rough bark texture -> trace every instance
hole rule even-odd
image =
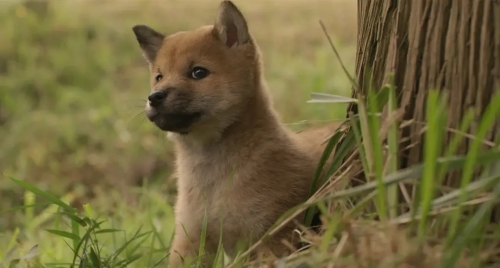
[[[393,73],[401,107],[405,108],[404,120],[414,119],[421,122],[425,121],[425,100],[428,90],[435,89],[448,91],[449,121],[448,127],[457,128],[467,108],[474,107],[477,112],[476,117],[482,115],[493,94],[500,90],[500,0],[494,0],[358,0],[358,43],[356,73],[360,85],[357,92],[365,93],[368,82],[375,88],[380,88],[387,80],[387,73]],[[409,138],[407,145],[412,144],[411,148],[401,152],[401,169],[422,161],[422,135],[409,135],[419,132],[423,124],[413,124],[401,133],[401,138]],[[460,180],[458,172],[447,176],[445,183],[449,185],[456,185]],[[496,129],[487,137],[492,140],[500,131],[500,122],[497,122]],[[459,153],[466,153],[471,142],[467,142],[460,148]],[[470,130],[471,135],[477,132],[478,123],[476,119]],[[350,106],[348,109],[356,113],[356,106]]]

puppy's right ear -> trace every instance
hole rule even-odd
[[[135,25],[132,29],[141,48],[144,56],[149,63],[153,63],[155,61],[157,54],[161,47],[165,36],[146,25]]]
[[[218,39],[228,47],[238,46],[246,43],[250,40],[250,36],[248,28],[247,23],[243,15],[236,6],[231,1],[225,0],[220,3],[219,8],[218,15],[215,22],[213,32]]]

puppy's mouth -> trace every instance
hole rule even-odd
[[[202,114],[201,112],[194,112],[190,113],[186,112],[166,113],[161,113],[155,110],[156,109],[152,109],[148,111],[147,110],[146,114],[149,120],[155,124],[158,128],[164,131],[170,132],[174,132],[182,134],[187,134],[192,124],[196,122],[201,118]]]

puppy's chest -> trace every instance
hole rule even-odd
[[[232,195],[238,191],[237,183],[245,180],[251,172],[252,165],[240,160],[232,155],[213,152],[210,154],[204,153],[185,155],[179,154],[177,169],[179,178],[179,191],[182,191],[191,197],[194,204],[200,195],[204,197],[209,204],[214,204],[221,200],[224,201],[230,199]]]
[[[179,159],[178,166],[179,179],[184,180],[190,184],[196,185],[201,188],[221,184],[233,180],[234,176],[238,176],[244,173],[245,166],[243,166],[230,158],[213,157],[207,156],[208,157],[192,156],[193,157]]]
[[[189,206],[196,207],[207,207],[209,212],[215,217],[236,216],[243,212],[245,204],[255,197],[246,194],[249,190],[245,181],[251,180],[251,176],[255,171],[256,166],[251,162],[239,162],[230,157],[220,158],[215,158],[201,157],[197,156],[189,159],[178,159],[179,191],[183,193],[186,198],[188,198]]]
[[[214,155],[204,157],[200,154],[189,158],[184,155],[180,154],[177,160],[179,193],[184,210],[181,217],[192,220],[192,213],[186,214],[184,213],[195,211],[200,215],[207,213],[210,231],[217,239],[222,224],[226,238],[223,244],[230,248],[234,247],[234,239],[256,235],[260,235],[269,225],[274,216],[273,204],[274,196],[269,196],[270,191],[264,191],[266,183],[260,179],[267,176],[263,173],[263,162],[261,157],[237,154],[237,157]]]

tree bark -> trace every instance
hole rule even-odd
[[[449,128],[458,128],[465,111],[470,107],[475,108],[477,118],[482,115],[492,95],[500,89],[500,0],[358,0],[358,44],[356,66],[356,75],[360,84],[353,92],[354,97],[359,93],[365,94],[370,84],[375,89],[379,89],[387,82],[389,72],[393,74],[400,107],[405,109],[404,119],[425,122],[425,103],[428,90],[435,89],[448,92]],[[421,162],[423,149],[422,135],[416,135],[425,125],[416,123],[401,131],[401,139],[407,139],[406,145],[413,145],[405,150],[401,150],[400,168],[405,168]],[[460,173],[452,173],[447,175],[444,183],[450,186],[457,186],[460,181]],[[488,139],[493,140],[500,132],[500,122],[496,123],[494,131],[489,134]],[[471,142],[466,141],[457,153],[466,153]],[[468,133],[476,134],[479,120],[475,120]],[[356,113],[357,109],[355,105],[350,105],[348,110]],[[447,135],[445,143],[449,142],[451,136]]]

